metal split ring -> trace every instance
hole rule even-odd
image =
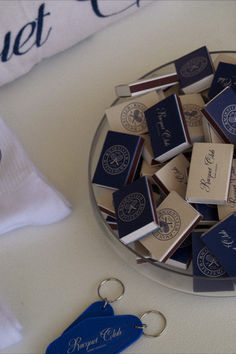
[[[107,278],[109,279],[105,279],[102,281],[100,283],[97,290],[99,298],[105,301],[105,305],[106,307],[107,303],[112,303],[119,300],[123,297],[125,291],[125,287],[124,285],[119,279],[115,278]],[[101,294],[101,288],[102,288],[104,284],[108,283],[109,282],[116,282],[120,284],[121,286],[121,294],[120,294],[116,297],[112,299],[108,299],[108,297],[103,297]]]
[[[160,336],[162,332],[163,332],[166,327],[167,323],[166,317],[159,311],[153,310],[152,310],[145,312],[140,318],[140,319],[143,324],[142,328],[147,328],[148,326],[147,324],[143,323],[143,321],[142,320],[150,314],[154,314],[158,316],[159,317],[161,317],[162,321],[162,325],[158,331],[153,333],[154,334],[148,334],[143,331],[143,334],[148,337],[156,337]]]

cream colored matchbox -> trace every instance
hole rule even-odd
[[[214,143],[224,143],[223,139],[220,136],[215,130],[210,123],[205,117],[202,117],[203,128],[204,134],[204,138],[205,142]]]
[[[221,220],[233,213],[236,212],[236,159],[233,159],[231,173],[230,180],[228,197],[227,204],[223,205],[218,205],[218,212],[219,220]]]
[[[166,195],[170,193],[173,190],[177,192],[181,196],[185,199],[187,184],[187,176],[186,171],[189,166],[189,162],[182,153],[171,160],[163,167],[154,173],[152,177],[154,181],[161,189]]]
[[[187,95],[183,95],[179,96],[183,109],[185,118],[190,136],[192,142],[200,142],[204,141],[204,134],[202,120],[202,115],[201,110],[204,106],[205,104],[201,94],[191,94]]]
[[[228,195],[229,185],[231,170],[234,149],[234,145],[228,144],[194,143],[191,160],[186,195],[186,200],[191,203],[214,204],[226,204]]]
[[[113,203],[113,197],[112,195],[114,191],[112,190],[106,189],[108,190],[103,190],[97,198],[97,204],[100,210],[110,216],[115,217],[115,211]]]
[[[155,159],[154,161],[154,156],[151,144],[151,142],[149,134],[143,134],[142,137],[144,140],[144,144],[142,154],[143,159],[150,165],[158,165],[158,163]]]
[[[179,84],[175,84],[177,85],[174,85],[170,87],[163,91],[166,98],[167,97],[168,97],[173,94],[179,95],[180,93],[180,89]]]
[[[139,135],[146,133],[148,131],[145,118],[144,111],[146,110],[164,98],[164,95],[161,90],[160,92],[153,91],[151,92],[128,100],[122,103],[115,105],[111,107],[106,110],[106,114],[110,128],[111,130],[130,134]]]
[[[134,244],[134,249],[137,253],[139,256],[136,257],[136,260],[137,264],[141,264],[146,263],[149,261],[153,263],[161,263],[156,259],[155,259],[149,251],[138,241],[137,240]],[[175,268],[182,269],[186,270],[187,269],[191,259],[191,257],[189,257],[189,262],[185,264],[185,257],[183,257],[178,260],[176,256],[175,257],[176,253],[175,253],[171,256],[173,257],[168,258],[165,264]]]
[[[147,161],[143,159],[140,172],[140,176],[146,176],[150,179],[151,178],[150,182],[151,181],[152,183],[152,178],[153,174],[159,170],[161,167],[162,169],[162,164],[158,165],[159,164],[153,165],[151,165],[146,162]]]
[[[174,191],[172,191],[157,208],[157,212],[160,225],[160,228],[139,240],[142,245],[149,251],[154,258],[161,262],[166,262],[167,260],[175,251],[201,220],[202,215]]]
[[[236,59],[235,57],[231,57],[230,55],[225,54],[221,53],[223,54],[219,54],[214,61],[214,64],[213,62],[216,71],[217,68],[219,63],[222,62],[230,64],[235,64],[236,66]]]

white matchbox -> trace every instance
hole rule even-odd
[[[160,262],[166,262],[169,257],[170,257],[196,226],[200,221],[202,216],[188,203],[173,190],[164,200],[157,209],[158,219],[159,217],[160,228],[140,240],[141,244],[150,252],[152,256]]]
[[[179,154],[174,158],[167,163],[160,169],[154,173],[152,177],[154,181],[161,189],[166,195],[170,193],[173,190],[177,192],[182,198],[185,198],[187,185],[186,170],[189,166],[189,161],[185,158],[183,154]]]
[[[118,104],[111,107],[106,110],[106,114],[110,128],[111,130],[119,132],[132,134],[136,135],[140,135],[145,133],[148,131],[145,117],[144,112],[146,110],[164,98],[164,96],[162,92],[153,91],[144,95],[139,96]]]
[[[230,144],[194,143],[193,148],[186,194],[186,200],[191,203],[210,204],[226,204],[228,195],[229,185],[231,170],[234,149],[234,145]]]

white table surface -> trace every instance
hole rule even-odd
[[[103,278],[114,276],[122,280],[126,287],[126,294],[120,302],[113,305],[117,314],[139,314],[149,309],[158,309],[166,315],[168,323],[166,330],[158,340],[143,337],[124,352],[131,353],[235,353],[236,335],[236,298],[212,298],[185,294],[165,287],[146,278],[127,265],[110,246],[98,225],[92,210],[88,192],[87,171],[89,148],[97,126],[105,110],[115,98],[113,87],[117,84],[132,81],[154,68],[204,45],[211,50],[235,50],[236,20],[236,1],[176,1],[158,1],[100,32],[65,52],[42,62],[28,74],[12,83],[0,88],[0,114],[22,142],[26,150],[36,165],[73,204],[72,214],[62,222],[44,227],[28,227],[8,233],[0,237],[0,297],[11,309],[23,326],[23,338],[21,342],[6,349],[0,353],[43,353],[50,342],[62,333],[64,328],[92,302],[97,300],[97,284]]]

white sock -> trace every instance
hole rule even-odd
[[[1,153],[0,168],[0,234],[27,225],[44,225],[56,222],[68,216],[70,212],[70,204],[61,193],[48,183],[46,179],[35,167],[25,152],[22,146],[16,137],[5,124],[0,117],[0,149]]]

